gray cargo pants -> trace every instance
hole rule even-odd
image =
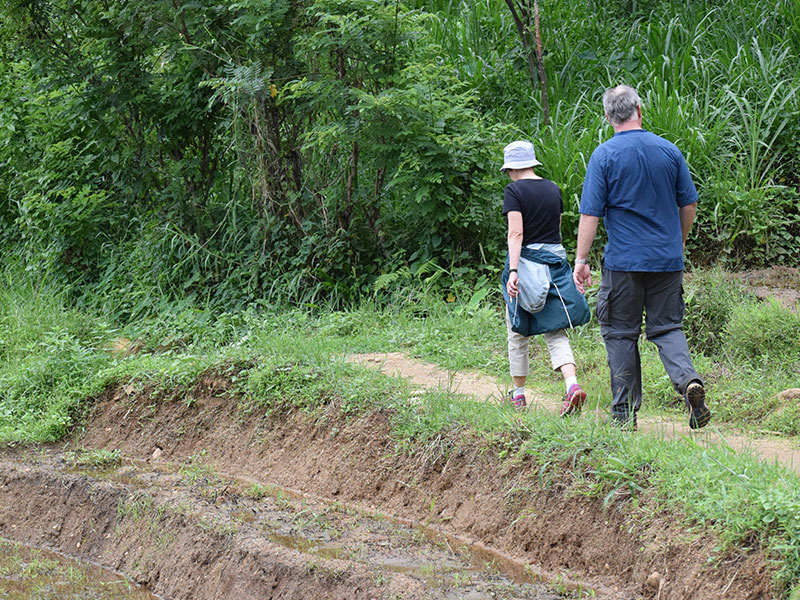
[[[645,330],[647,338],[657,346],[662,363],[677,393],[683,395],[689,383],[702,380],[693,367],[682,323],[684,308],[682,280],[684,271],[666,272],[626,272],[603,269],[596,312],[607,351],[612,393],[611,413],[613,418],[623,423],[634,417],[642,402],[641,364],[638,346],[643,310],[645,314]]]

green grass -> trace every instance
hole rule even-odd
[[[475,370],[509,383],[499,292],[485,286],[486,293],[447,303],[430,294],[409,293],[414,303],[395,303],[383,308],[370,301],[352,310],[314,315],[303,311],[212,315],[205,311],[183,309],[155,320],[119,328],[65,306],[63,298],[30,285],[7,286],[0,307],[0,441],[50,441],[59,439],[82,419],[86,398],[99,395],[109,385],[120,384],[165,397],[185,396],[200,374],[216,370],[234,378],[242,403],[263,406],[276,402],[289,402],[300,408],[314,404],[324,394],[342,397],[344,409],[356,411],[369,403],[369,376],[354,374],[341,360],[329,358],[355,352],[399,351],[437,364],[450,371]],[[800,433],[792,408],[778,405],[777,393],[796,384],[800,370],[800,316],[777,304],[760,302],[720,271],[696,272],[686,281],[686,327],[696,367],[709,383],[709,400],[718,420],[757,430],[767,429],[793,435]],[[590,394],[590,405],[606,409],[610,401],[605,351],[595,321],[570,334],[578,363],[580,380]],[[683,417],[681,403],[667,379],[653,344],[641,341],[645,401],[643,411]],[[557,399],[563,392],[560,376],[551,370],[543,340],[532,339],[529,387]],[[114,355],[106,350],[118,336],[141,341],[143,350],[131,356]]]
[[[102,449],[87,449],[79,448],[78,450],[66,452],[64,456],[65,460],[73,467],[108,468],[118,467],[121,463],[122,459],[121,452],[117,449],[112,450]]]

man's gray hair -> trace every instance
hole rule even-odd
[[[636,108],[641,106],[641,101],[636,89],[627,85],[619,85],[619,86],[607,89],[603,96],[603,106],[612,126],[618,126],[633,118],[636,114]]]

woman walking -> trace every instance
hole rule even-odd
[[[505,147],[503,170],[513,180],[504,190],[503,214],[508,223],[508,260],[503,276],[510,371],[514,386],[507,399],[520,410],[526,407],[525,385],[529,370],[529,339],[531,335],[542,334],[550,353],[552,368],[563,375],[566,389],[559,414],[566,416],[579,413],[586,399],[586,393],[578,383],[576,364],[565,329],[589,322],[590,314],[586,300],[575,288],[570,267],[561,240],[560,226],[563,209],[561,190],[555,183],[536,175],[534,167],[542,165],[535,157],[533,145],[527,141],[515,141]],[[531,306],[530,297],[539,298],[539,305]],[[520,282],[520,270],[524,276]]]

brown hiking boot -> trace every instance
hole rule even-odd
[[[712,415],[705,402],[705,391],[703,385],[697,381],[693,381],[687,387],[685,394],[685,400],[690,412],[689,425],[691,429],[697,429],[705,427],[711,421]]]

